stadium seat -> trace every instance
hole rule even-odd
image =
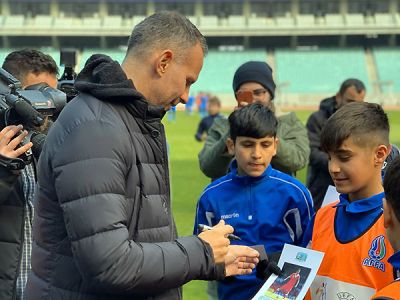
[[[315,25],[315,19],[314,15],[307,15],[303,14],[305,15],[298,15],[296,18],[296,22],[298,26],[305,27],[311,27]]]
[[[396,24],[399,25],[400,25],[400,14],[396,13],[398,14],[395,14],[394,19]]]
[[[237,28],[244,28],[246,26],[245,21],[245,20],[244,16],[234,15],[230,15],[228,18],[228,24],[226,24],[230,27]]]
[[[34,22],[34,26],[38,28],[51,28],[53,25],[53,17],[49,15],[37,15],[35,18]]]
[[[344,25],[344,21],[342,15],[336,14],[326,14],[325,17],[325,23],[327,26],[334,27],[340,27]]]
[[[218,27],[218,17],[216,16],[202,16],[200,19],[200,27],[203,28],[214,28]]]
[[[398,79],[400,67],[400,50],[395,48],[378,48],[373,50],[373,54],[375,62],[377,68],[378,78],[380,82],[392,82],[392,85],[383,85],[382,88],[383,92],[387,93],[390,92],[400,92],[400,82]]]
[[[248,27],[253,28],[263,28],[263,27],[275,25],[273,19],[265,17],[261,17],[251,16],[248,20]]]
[[[78,20],[80,21],[82,20],[68,17],[59,17],[54,19],[54,24],[53,24],[55,28],[63,29],[66,28],[70,28],[74,26]]]
[[[276,70],[276,78],[278,83],[288,82],[290,84],[286,90],[289,93],[309,94],[316,93],[328,94],[337,92],[338,88],[343,80],[353,77],[358,78],[364,82],[368,91],[370,86],[365,61],[365,54],[363,49],[346,49],[336,50],[323,49],[319,50],[299,51],[301,50],[276,50],[275,54]]]
[[[86,17],[82,19],[82,26],[85,28],[91,28],[100,29],[101,25],[101,19],[98,17]]]
[[[393,15],[385,13],[376,13],[375,16],[375,21],[376,25],[394,25],[394,20]]]
[[[25,18],[24,15],[10,15],[6,17],[5,16],[4,27],[7,28],[19,28],[23,27],[25,22]]]
[[[122,17],[120,16],[115,15],[111,16],[108,16],[104,17],[103,22],[103,27],[106,28],[120,28],[122,24]]]
[[[203,68],[198,80],[191,88],[191,92],[196,93],[202,91],[208,91],[214,93],[220,93],[233,94],[232,89],[232,81],[234,73],[239,66],[245,62],[251,60],[266,61],[266,53],[264,50],[246,51],[231,52],[227,51],[220,51],[210,50],[209,54],[205,57]]]
[[[83,68],[87,60],[88,59],[94,54],[101,53],[109,56],[120,63],[122,63],[123,60],[125,56],[126,50],[114,49],[102,49],[93,48],[89,49],[86,49],[82,52],[78,65],[79,72]]]
[[[365,22],[363,14],[349,14],[345,16],[346,22],[346,24],[352,26],[361,26],[365,25]]]
[[[294,25],[294,18],[290,16],[287,16],[283,17],[276,17],[275,19],[276,25],[278,25],[280,27],[293,27]]]

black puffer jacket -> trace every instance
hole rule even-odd
[[[23,227],[24,229],[25,199],[21,176],[14,174],[9,170],[0,165],[0,299],[5,300],[15,299],[16,295],[16,282],[19,272],[19,268],[21,260],[24,236]]]
[[[330,116],[337,110],[336,99],[334,95],[333,97],[328,98],[321,101],[319,110],[311,114],[307,122],[306,126],[310,143],[310,150],[311,150],[307,175],[307,186],[311,193],[314,201],[314,205],[315,211],[319,209],[322,203],[324,196],[329,185],[334,185],[328,170],[328,155],[323,151],[322,151],[320,143],[322,130]]]
[[[135,90],[131,80],[127,79],[119,64],[102,55],[94,55],[89,60],[77,79],[76,86],[81,94],[67,105],[49,132],[39,163],[36,213],[34,223],[34,245],[32,253],[32,265],[33,271],[28,280],[27,291],[29,299],[181,299],[181,291],[177,288],[191,279],[221,279],[224,273],[223,268],[214,264],[210,247],[195,236],[176,239],[176,232],[171,212],[169,179],[165,136],[161,119],[164,114],[162,107],[149,106],[144,97]]]

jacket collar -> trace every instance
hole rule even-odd
[[[271,165],[268,165],[268,166],[265,170],[262,175],[255,177],[249,176],[247,175],[241,176],[237,174],[237,162],[235,158],[231,163],[229,168],[232,179],[236,181],[244,184],[255,183],[261,180],[265,179],[269,177],[273,169],[272,169]]]
[[[340,194],[339,199],[339,203],[334,207],[338,207],[341,206],[345,208],[346,212],[351,213],[361,213],[383,208],[382,200],[384,196],[384,192],[377,194],[367,198],[351,202],[349,202],[347,194]]]

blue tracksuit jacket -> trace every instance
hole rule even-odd
[[[252,245],[264,245],[267,253],[281,251],[285,243],[300,245],[305,230],[313,214],[313,201],[307,188],[298,180],[269,166],[260,177],[237,176],[236,160],[231,164],[231,172],[213,182],[205,189],[198,202],[195,222],[194,233],[198,235],[197,224],[204,224],[215,226],[221,218],[228,224],[234,227],[235,233],[243,240],[239,241],[232,241],[231,244]],[[236,276],[234,280],[219,282],[218,287],[218,293],[219,299],[251,299],[264,283],[255,276],[255,271],[251,275],[241,276]]]

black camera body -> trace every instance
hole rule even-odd
[[[74,87],[74,83],[77,76],[75,72],[75,68],[77,59],[77,49],[62,49],[60,52],[60,65],[65,67],[62,75],[58,81],[58,89],[62,91],[66,94],[67,98],[67,103],[79,94]]]
[[[23,144],[32,141],[34,145],[32,146],[34,157],[39,156],[45,135],[41,133],[37,132],[36,128],[44,124],[46,117],[51,117],[59,113],[66,104],[66,96],[64,92],[52,88],[45,84],[38,84],[22,89],[21,83],[13,76],[2,68],[0,68],[0,128],[10,125],[17,125],[22,124],[29,133]],[[31,162],[31,152],[27,152],[22,158],[26,164]],[[38,154],[34,155],[37,148]]]

